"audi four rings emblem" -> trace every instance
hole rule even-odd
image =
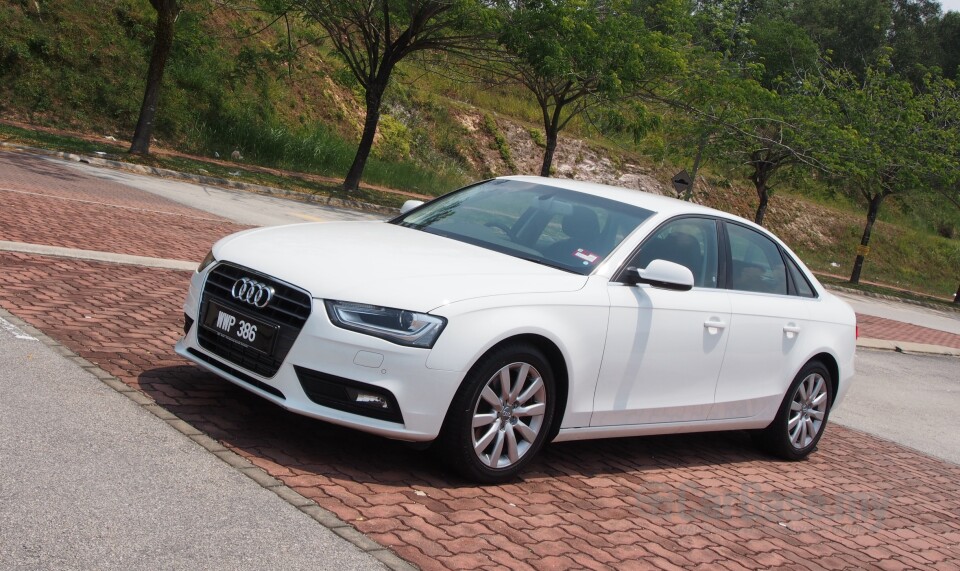
[[[271,301],[275,292],[273,288],[265,284],[256,281],[250,278],[244,277],[236,281],[233,286],[231,292],[232,297],[261,309],[265,308]]]

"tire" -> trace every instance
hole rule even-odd
[[[811,361],[804,366],[796,376],[788,389],[774,421],[757,435],[759,443],[767,452],[784,459],[793,461],[802,460],[814,451],[826,428],[833,397],[832,379],[829,371],[820,361]]]
[[[469,372],[453,401],[440,436],[440,452],[448,465],[467,479],[482,484],[497,484],[513,480],[532,459],[547,440],[554,417],[557,392],[552,369],[543,354],[533,346],[525,344],[496,347],[479,360]]]

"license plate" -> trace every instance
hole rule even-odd
[[[203,326],[217,333],[222,337],[240,345],[251,348],[266,354],[271,354],[277,334],[279,328],[243,312],[222,305],[214,301],[208,301],[202,322]]]

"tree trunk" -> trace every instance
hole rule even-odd
[[[355,158],[347,174],[343,184],[345,190],[353,191],[358,189],[367,160],[371,151],[379,120],[381,111],[382,96],[386,88],[386,84],[372,83],[367,87],[365,96],[366,106],[366,114],[363,131]]]
[[[887,194],[881,192],[873,196],[870,200],[867,218],[867,222],[865,226],[851,276],[850,283],[857,284],[859,283],[864,260],[869,251],[869,243],[873,226],[876,221],[879,211],[881,203]]]
[[[693,199],[699,169],[701,164],[703,153],[709,140],[709,134],[703,133],[699,140],[691,174],[691,183],[682,197],[684,201],[689,201]]]
[[[755,223],[762,226],[763,222],[770,198],[770,187],[767,185],[770,179],[782,163],[782,157],[778,157],[772,153],[770,149],[759,149],[751,153],[751,159],[749,163],[755,170],[748,178],[754,183],[759,202],[755,215]]]
[[[769,200],[769,194],[765,186],[761,185],[756,188],[759,200],[759,204],[755,214],[755,223],[762,226],[764,217],[766,212]]]
[[[541,169],[540,176],[546,177],[550,176],[550,172],[555,152],[558,142],[558,131],[549,127],[545,130],[546,144]]]
[[[154,41],[147,76],[145,91],[137,123],[129,152],[137,154],[148,154],[156,115],[161,85],[165,67],[173,44],[175,23],[179,11],[178,0],[152,0],[152,4],[157,11],[157,17]]]

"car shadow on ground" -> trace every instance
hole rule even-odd
[[[360,483],[412,486],[420,485],[444,488],[472,486],[449,470],[435,454],[405,443],[375,436],[292,413],[193,365],[147,369],[138,379],[140,388],[166,409],[205,433],[246,456],[263,458],[289,471],[291,475],[314,474],[335,480],[344,478]],[[756,451],[746,431],[638,437],[555,443],[546,447],[517,482],[564,476],[587,478],[628,473],[638,475],[650,470],[720,466],[771,459]]]

